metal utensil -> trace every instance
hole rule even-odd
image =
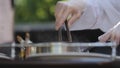
[[[65,23],[65,27],[67,34],[68,42],[72,42],[72,36],[68,26],[68,21],[66,19]],[[62,26],[58,31],[58,36],[60,43],[62,40]]]

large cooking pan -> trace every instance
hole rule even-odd
[[[24,43],[26,44],[15,44],[17,45],[13,44],[12,46],[10,45],[3,45],[0,47],[11,47],[11,56],[10,60],[12,58],[16,58],[15,55],[15,47],[18,47],[22,49],[22,53],[23,51],[25,55],[26,51],[25,53],[25,48],[33,48],[33,51],[32,52],[28,52],[30,53],[24,56],[26,57],[21,57],[23,61],[33,61],[31,62],[36,61],[34,62],[38,61],[37,62],[45,61],[49,62],[47,61],[52,61],[52,62],[56,61],[60,62],[64,61],[75,62],[96,62],[94,63],[99,62],[97,63],[109,62],[113,61],[117,59],[119,59],[119,57],[116,57],[116,43],[112,42],[106,43],[98,43],[100,42],[92,43],[72,43],[72,38],[66,22],[65,24],[67,28],[66,27],[68,38],[68,42],[62,42],[62,33],[60,28],[58,35],[59,33],[59,41],[61,42],[50,42],[46,43],[30,44]],[[81,47],[111,47],[112,49],[111,55],[102,54],[96,53],[83,52],[81,49]],[[10,58],[5,58],[8,59]],[[2,58],[1,56],[0,58]]]
[[[44,48],[44,52],[40,51],[42,52],[31,53],[33,54],[28,55],[25,59],[25,61],[29,61],[40,62],[45,61],[43,62],[47,61],[45,62],[52,62],[50,61],[54,62],[54,61],[58,62],[69,61],[69,63],[72,62],[82,62],[86,63],[84,62],[93,63],[102,63],[115,61],[115,60],[120,58],[116,56],[116,44],[114,43],[98,43],[100,42],[94,43],[68,43],[64,42],[66,43],[62,42],[54,42],[50,43],[43,43],[33,44],[27,45],[24,47],[32,46],[42,48],[40,49]],[[111,47],[112,49],[111,55],[101,54],[97,53],[83,52],[80,50],[79,50],[80,48],[78,47]],[[73,49],[77,49],[75,50],[69,50],[69,48]]]
[[[31,44],[27,46],[35,46],[41,51],[37,51],[36,53],[31,54],[27,56],[26,55],[25,61],[35,61],[39,62],[44,61],[50,62],[48,61],[52,62],[50,61],[55,62],[53,61],[62,62],[66,61],[71,62],[86,62],[93,63],[91,62],[97,63],[97,62],[99,63],[110,62],[115,60],[116,58],[116,43],[112,42],[106,43],[98,43],[100,42],[94,43],[73,43],[72,41],[72,37],[70,31],[69,32],[67,21],[65,21],[65,25],[67,33],[68,41],[69,42],[63,42],[62,39],[62,27],[59,29],[58,34],[58,38],[59,42],[55,42],[45,43],[33,44],[33,45]],[[84,47],[82,48],[87,47],[111,47],[112,49],[111,55],[108,55],[96,53],[83,52],[83,50],[81,50],[81,47]]]
[[[2,59],[10,61],[13,60],[11,61],[16,61],[15,58],[17,58],[13,56],[15,56],[14,48],[17,47],[21,47],[22,45],[22,49],[24,47],[37,47],[35,48],[39,47],[37,48],[42,49],[45,51],[41,52],[43,51],[35,52],[31,53],[24,58],[22,58],[23,63],[24,62],[31,63],[38,63],[36,64],[43,62],[41,63],[49,64],[47,63],[51,64],[72,63],[96,63],[94,64],[99,63],[108,63],[113,61],[120,60],[120,57],[118,56],[116,56],[116,44],[112,42],[106,43],[98,43],[100,42],[92,43],[75,43],[59,42],[50,42],[52,43],[47,42],[49,43],[44,43],[32,44],[28,44],[20,45],[22,44],[17,44],[13,46],[9,45],[1,45],[0,47],[10,47],[12,48],[11,53],[12,51],[11,56],[12,57],[7,57],[6,55],[2,54],[0,54],[0,60]],[[111,47],[112,49],[111,55],[101,54],[97,53],[83,52],[80,50],[80,47]],[[69,48],[72,49],[73,47],[73,50],[69,50]]]

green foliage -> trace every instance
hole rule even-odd
[[[15,0],[15,7],[16,5],[15,10],[15,22],[43,22],[54,21],[55,20],[54,16],[54,12],[55,6],[57,2],[58,1],[60,0]]]

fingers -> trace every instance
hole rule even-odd
[[[56,17],[56,30],[57,30],[62,26],[69,15],[70,14],[70,10],[69,9],[67,10],[62,13],[60,13],[62,14],[58,16],[60,17]]]
[[[56,24],[55,22],[56,27],[56,31],[57,30],[63,25],[65,20],[66,20],[69,15],[71,11],[71,10],[67,4],[63,3],[61,3],[57,4],[61,7],[59,8],[60,7],[56,8],[55,16],[56,18]],[[59,10],[60,11],[57,10],[58,8]],[[61,6],[62,5],[64,6]]]
[[[98,38],[100,42],[104,42],[109,41],[111,34],[110,33],[106,33],[102,35]]]
[[[68,25],[70,28],[72,24],[79,18],[80,18],[81,14],[79,13],[75,13],[77,14],[73,14],[73,16],[69,19],[68,24]]]
[[[63,11],[64,13],[65,8],[66,8],[64,4],[66,4],[62,2],[58,2],[55,9],[55,17],[59,17],[57,16],[62,15]]]
[[[100,36],[99,39],[100,42],[108,42],[106,41],[116,42],[117,46],[118,45],[120,44],[120,37],[119,33],[112,31],[110,31]]]
[[[116,36],[115,41],[118,46],[120,43],[120,37],[118,36]]]
[[[70,5],[72,4],[68,2],[58,2],[56,6],[55,14],[56,20],[55,26],[57,27],[55,27],[57,31],[64,23],[67,18],[68,20],[68,18],[72,13],[72,15],[68,22],[69,28],[79,17],[80,19],[81,13],[80,11],[83,11],[79,9],[78,6],[74,6],[77,4],[72,5],[74,4]]]
[[[117,32],[115,31],[114,30],[110,39],[110,41],[115,42],[117,42],[115,43],[119,45],[120,43],[120,36],[118,30]]]

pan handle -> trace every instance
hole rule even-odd
[[[69,21],[65,20],[65,26],[67,34],[68,42],[72,42],[72,36],[68,26],[68,22]],[[62,26],[58,31],[58,37],[60,43],[62,40]]]

